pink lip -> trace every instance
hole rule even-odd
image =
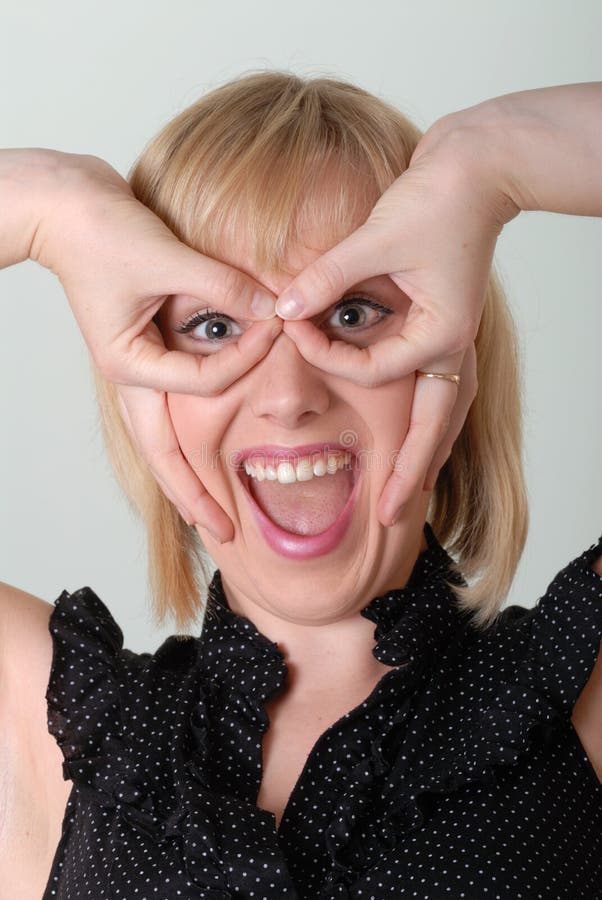
[[[348,447],[336,442],[323,442],[291,447],[268,445],[245,448],[234,455],[233,461],[235,466],[241,466],[245,459],[254,456],[282,462],[299,459],[312,454],[330,450],[346,451],[356,455],[355,447]]]
[[[340,543],[348,529],[359,494],[360,475],[359,467],[354,465],[354,484],[350,495],[338,518],[324,531],[318,534],[305,536],[296,534],[283,530],[267,517],[255,501],[248,486],[249,476],[242,472],[241,479],[255,519],[267,543],[274,552],[291,559],[300,560],[312,559],[330,552]],[[313,451],[303,447],[295,450],[298,455],[308,455]],[[325,445],[312,445],[321,450]],[[254,447],[253,452],[259,454],[259,449]],[[335,445],[329,445],[330,449],[335,449]],[[299,449],[303,451],[299,454]]]

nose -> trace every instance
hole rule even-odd
[[[275,426],[292,430],[311,423],[312,417],[324,414],[329,407],[330,396],[323,372],[306,361],[300,353],[294,341],[282,331],[274,341],[268,353],[252,370],[251,395],[250,406],[257,417],[266,419]]]

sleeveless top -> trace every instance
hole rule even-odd
[[[106,606],[88,586],[57,597],[49,624],[54,650],[47,695],[48,727],[63,752],[63,777],[73,783],[43,900],[147,900],[252,898],[256,900],[380,900],[386,898],[460,898],[513,900],[539,898],[602,898],[602,787],[570,721],[571,711],[595,664],[602,637],[602,580],[589,566],[602,552],[602,538],[558,573],[534,608],[509,605],[486,631],[478,631],[459,610],[450,585],[464,582],[427,522],[424,529],[429,548],[420,554],[407,585],[374,598],[360,613],[375,624],[375,657],[391,667],[366,699],[327,729],[314,744],[276,830],[274,814],[255,806],[262,776],[262,737],[270,724],[264,704],[285,685],[287,671],[281,651],[247,619],[229,610],[218,569],[214,574],[201,637],[172,635],[152,654],[123,649],[123,634]]]

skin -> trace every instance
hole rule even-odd
[[[221,545],[198,525],[199,533],[222,575],[223,586],[231,609],[250,620],[283,651],[289,671],[288,694],[317,701],[330,691],[341,696],[373,683],[385,667],[373,658],[374,625],[358,613],[375,596],[406,583],[420,551],[427,546],[422,533],[431,492],[416,491],[397,525],[388,529],[378,522],[376,504],[393,467],[394,457],[408,429],[416,375],[412,374],[377,387],[362,387],[311,365],[304,359],[293,339],[282,330],[263,359],[218,396],[208,398],[169,392],[167,401],[176,434],[184,455],[234,523],[234,540]],[[292,446],[313,442],[341,440],[341,433],[353,431],[367,464],[363,466],[357,512],[343,541],[330,553],[312,560],[293,561],[273,552],[265,542],[252,516],[245,492],[231,463],[235,450],[270,443]],[[412,303],[387,276],[377,276],[354,286],[345,296],[365,295],[394,311],[378,325],[381,314],[363,306],[366,316],[361,332],[350,329],[332,308],[311,320],[332,337],[365,346],[399,330]],[[309,234],[292,252],[283,273],[259,271],[241,239],[221,260],[249,274],[275,294],[282,292],[296,274],[332,245],[324,235]],[[174,295],[164,304],[159,321],[167,347],[206,355],[216,350],[207,340],[208,326],[201,325],[188,335],[177,334],[175,328],[195,312],[208,307],[185,295]],[[237,319],[230,342],[252,325]]]

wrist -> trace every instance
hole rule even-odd
[[[70,195],[82,189],[86,178],[89,182],[92,171],[96,177],[103,174],[105,179],[120,179],[129,190],[127,183],[105,162],[95,157],[65,153],[45,148],[7,148],[0,151],[0,205],[2,212],[0,223],[0,268],[12,265],[30,258],[51,269],[53,264],[44,254],[45,236],[53,227],[58,214]]]
[[[412,157],[412,164],[424,154],[429,154],[431,160],[438,156],[442,167],[460,174],[461,182],[467,191],[487,209],[491,220],[499,231],[524,208],[517,201],[517,193],[513,178],[512,155],[512,140],[509,135],[507,112],[498,101],[504,98],[495,98],[474,106],[447,114],[434,122],[421,139]]]
[[[10,148],[0,151],[0,194],[2,210],[2,218],[0,222],[0,268],[23,261],[30,256],[30,250],[42,213],[45,197],[53,180],[57,162],[55,151],[39,148]]]
[[[599,124],[602,113],[602,81],[556,86],[516,92],[500,96],[444,117],[433,126],[432,133],[447,141],[453,138],[461,145],[470,141],[480,148],[483,164],[490,167],[499,189],[518,210],[535,210],[587,216],[602,216],[602,189],[600,179],[602,168],[602,143]]]
[[[60,260],[64,247],[69,245],[69,236],[81,232],[86,226],[86,218],[99,200],[114,191],[132,193],[129,184],[105,161],[93,155],[64,153],[52,151],[52,157],[39,163],[39,171],[34,179],[37,187],[36,224],[28,254],[30,258],[60,276]]]

